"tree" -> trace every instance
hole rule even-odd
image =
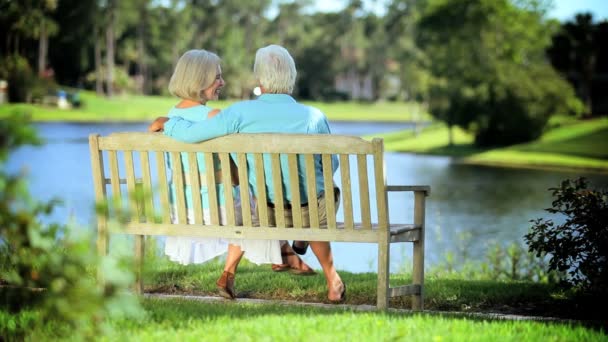
[[[602,111],[601,107],[594,103],[594,97],[600,104],[601,96],[594,95],[594,84],[601,79],[599,76],[602,52],[605,51],[605,45],[608,23],[594,23],[592,14],[588,13],[576,14],[574,21],[570,21],[563,24],[558,32],[553,37],[553,44],[547,51],[555,68],[559,70],[575,87],[578,94],[585,104],[585,115],[593,115]],[[603,93],[599,90],[598,94]]]
[[[552,23],[543,21],[543,11],[536,7],[536,1],[520,1],[515,4],[507,0],[474,0],[465,2],[456,0],[439,0],[431,3],[420,21],[418,42],[428,56],[430,68],[435,80],[430,89],[430,112],[436,117],[447,122],[448,126],[457,125],[475,134],[475,143],[480,146],[508,145],[532,140],[540,136],[550,116],[558,112],[566,113],[579,110],[573,90],[547,63],[544,52],[549,43],[554,28]]]

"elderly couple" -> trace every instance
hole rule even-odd
[[[170,110],[167,117],[159,117],[149,127],[149,131],[163,131],[165,135],[184,142],[194,143],[233,133],[284,133],[329,134],[330,130],[325,115],[318,109],[300,104],[291,96],[297,75],[294,60],[286,49],[277,45],[270,45],[257,50],[253,72],[263,95],[254,100],[238,102],[221,111],[205,106],[208,100],[217,100],[220,90],[225,84],[222,76],[219,57],[215,54],[204,50],[190,50],[179,59],[169,84],[170,93],[180,98],[180,102]],[[206,239],[185,237],[167,237],[165,251],[171,260],[184,264],[202,263],[228,251],[223,273],[216,283],[220,295],[231,300],[236,297],[234,282],[237,267],[243,255],[256,264],[271,263],[273,271],[286,271],[298,275],[316,274],[295,252],[304,255],[309,245],[322,267],[328,286],[327,300],[337,303],[344,301],[346,288],[335,268],[329,242],[311,242],[295,241],[291,247],[286,241]],[[321,192],[323,187],[322,169],[316,170],[319,207],[325,207],[325,199]],[[192,199],[192,190],[187,187],[186,192],[189,223],[193,222]],[[209,219],[207,189],[203,188],[201,192],[206,223]],[[219,200],[223,206],[223,185],[217,184]],[[202,156],[198,156],[199,169],[204,172],[205,168]],[[269,191],[269,210],[272,211],[273,191]],[[225,208],[220,208],[221,220],[225,222]],[[250,184],[254,197],[257,193],[256,184]],[[171,191],[171,199],[175,204],[175,192]],[[337,157],[334,161],[334,173],[337,167]],[[319,217],[322,224],[327,217]],[[182,158],[182,163],[187,163],[187,158]],[[273,184],[265,184],[271,189]],[[292,213],[286,213],[286,217],[290,217]]]

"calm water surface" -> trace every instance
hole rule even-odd
[[[543,209],[551,206],[551,197],[547,188],[557,186],[562,179],[587,176],[595,187],[608,187],[608,175],[474,166],[453,163],[450,157],[423,156],[401,153],[386,153],[387,183],[394,185],[430,185],[432,189],[427,201],[427,215],[426,264],[427,268],[444,263],[448,251],[461,258],[474,260],[484,256],[488,248],[497,243],[507,245],[513,242],[523,243],[523,236],[530,227],[529,220],[547,215]],[[88,147],[88,135],[92,133],[106,134],[122,131],[144,131],[147,124],[137,123],[82,124],[72,123],[46,123],[36,125],[40,135],[45,139],[46,145],[39,147],[24,147],[14,152],[9,159],[8,168],[10,172],[25,171],[30,182],[30,190],[35,197],[44,200],[59,197],[64,203],[49,219],[65,223],[69,219],[84,227],[92,227],[94,198]],[[377,249],[373,244],[348,243],[333,243],[334,256],[338,269],[359,272],[376,271]],[[335,122],[330,124],[334,134],[364,135],[411,128],[409,124]],[[390,222],[410,222],[413,209],[413,196],[398,193],[389,195]],[[391,248],[391,271],[396,271],[404,267],[410,268],[411,252],[410,244],[394,244]],[[311,252],[304,259],[316,268],[320,268]]]

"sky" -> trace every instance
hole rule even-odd
[[[567,21],[573,19],[575,14],[583,12],[591,12],[595,20],[598,21],[604,19],[608,19],[608,0],[553,0],[554,4],[553,9],[549,11],[548,16],[563,21]],[[342,9],[347,1],[345,0],[314,0],[316,9],[323,11],[337,11]],[[364,0],[366,8],[378,11],[378,15],[383,13],[385,0]]]

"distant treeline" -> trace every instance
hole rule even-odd
[[[135,0],[129,1],[107,0],[0,0],[0,77],[9,80],[10,96],[13,101],[34,100],[51,83],[94,90],[109,97],[119,92],[147,94],[167,94],[166,86],[177,58],[188,49],[203,48],[220,54],[227,84],[223,96],[234,98],[249,98],[255,82],[250,72],[256,48],[272,43],[284,45],[294,56],[298,69],[298,79],[295,94],[298,98],[320,100],[393,100],[416,101],[426,105],[433,115],[451,125],[458,125],[474,132],[480,144],[509,143],[530,139],[538,135],[550,115],[556,113],[606,113],[606,102],[597,95],[606,90],[606,34],[607,22],[595,23],[589,15],[578,16],[574,22],[562,24],[546,17],[547,1],[525,0],[388,0],[386,14],[382,16],[366,11],[361,0],[350,0],[341,11],[334,13],[312,12],[311,1],[233,0]],[[531,117],[532,134],[518,134],[507,128],[509,139],[493,142],[494,135],[504,133],[503,116],[511,117],[511,113],[518,113],[509,125],[517,127]],[[562,82],[562,77],[569,80],[582,104],[574,96],[573,88]],[[546,99],[547,105],[537,105],[538,99]],[[505,113],[494,113],[499,105]]]

